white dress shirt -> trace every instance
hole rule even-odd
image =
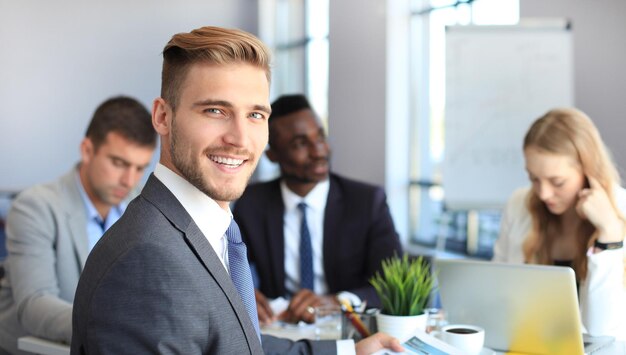
[[[621,341],[626,340],[626,290],[624,270],[626,257],[626,248],[621,248],[588,255],[587,263],[588,269],[587,278],[580,283],[579,290],[579,299],[582,323],[586,331],[593,335],[610,335]],[[523,244],[532,227],[532,218],[526,206],[526,198],[531,188],[523,188],[515,191],[507,203],[502,218],[499,237],[494,246],[494,254],[493,261],[515,263],[524,263]],[[616,204],[622,215],[626,215],[626,190],[618,187],[614,191]]]
[[[86,222],[86,230],[88,241],[88,250],[91,251],[95,245],[106,231],[119,219],[124,212],[128,204],[124,201],[116,205],[111,206],[108,214],[104,220],[97,210],[88,196],[82,184],[78,169],[75,170],[75,178],[77,186],[85,207],[88,218]]]
[[[232,220],[232,213],[221,208],[217,203],[186,180],[166,167],[159,163],[155,169],[154,174],[172,193],[179,201],[207,239],[227,271],[227,242],[225,234]]]
[[[315,294],[327,294],[328,288],[323,267],[323,237],[324,215],[330,184],[328,179],[317,184],[304,198],[289,190],[284,181],[280,183],[281,192],[285,208],[284,219],[284,240],[285,246],[284,261],[286,277],[285,286],[288,291],[293,294],[300,290],[300,233],[302,217],[298,204],[302,202],[306,203],[307,223],[311,238],[312,254],[313,258],[314,290]]]
[[[232,217],[232,213],[223,209],[212,199],[192,185],[186,180],[158,162],[154,174],[172,193],[176,197],[198,226],[213,248],[228,272],[227,243],[225,233],[231,223]],[[337,346],[338,354],[351,355],[355,354],[354,342],[351,340],[337,340]],[[328,187],[328,183],[325,191],[327,195]]]
[[[284,261],[286,277],[285,282],[286,289],[291,293],[295,293],[300,290],[300,231],[302,220],[302,214],[297,205],[302,202],[306,203],[307,223],[310,233],[313,258],[314,284],[314,293],[319,294],[326,294],[328,290],[323,267],[323,236],[324,216],[330,185],[329,178],[315,186],[304,198],[291,191],[282,180],[280,184],[283,201],[285,207],[284,220],[284,234],[285,250]],[[355,354],[354,340],[337,340],[337,353],[341,355],[350,355]]]

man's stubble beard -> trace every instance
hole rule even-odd
[[[232,189],[227,189],[224,187],[211,187],[209,181],[205,181],[205,179],[200,168],[200,164],[197,157],[186,155],[182,148],[178,138],[179,138],[175,117],[172,117],[172,127],[170,145],[170,150],[172,163],[187,181],[210,198],[216,201],[232,201],[238,199],[242,194],[254,171],[254,167],[250,172],[242,186]],[[208,161],[209,154],[214,154],[218,150],[224,152],[228,150],[224,149],[212,149],[209,147],[204,150],[203,154]],[[254,160],[252,154],[249,160]]]

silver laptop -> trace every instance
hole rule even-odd
[[[601,341],[593,342],[587,347],[583,343],[576,285],[574,271],[570,268],[566,267],[531,265],[519,265],[482,261],[451,259],[434,260],[442,306],[450,323],[479,325],[485,329],[485,346],[495,350],[534,354],[575,354],[592,353],[594,347],[600,347],[612,341],[612,337],[602,337]]]

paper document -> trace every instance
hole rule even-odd
[[[278,315],[285,311],[288,307],[289,305],[289,301],[282,297],[277,297],[279,298],[274,299],[269,302],[271,308],[274,315]]]
[[[464,355],[464,352],[459,349],[448,344],[418,329],[412,338],[401,344],[405,348],[405,352],[396,352],[386,349],[381,350],[373,354],[375,355],[413,355],[417,354],[422,355]]]

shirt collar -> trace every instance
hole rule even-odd
[[[74,175],[77,186],[87,212],[88,219],[94,219],[100,222],[104,221],[104,220],[95,207],[93,203],[87,194],[83,186],[80,178],[79,169],[77,168]],[[110,206],[111,208],[116,210],[118,216],[122,215],[126,207],[126,202],[121,202],[117,205]]]
[[[232,219],[232,213],[223,209],[212,199],[194,186],[185,179],[160,163],[155,166],[154,174],[172,193],[178,200],[189,214],[205,236],[210,242],[219,241],[224,235]]]
[[[296,194],[288,188],[284,180],[281,180],[280,185],[283,200],[286,210],[290,210],[295,209],[300,202],[306,203],[308,208],[318,211],[323,211],[325,207],[328,195],[330,184],[330,179],[328,178],[323,181],[318,183],[304,198]]]

